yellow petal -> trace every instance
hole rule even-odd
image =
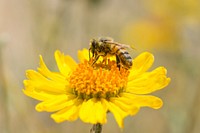
[[[112,102],[107,102],[108,110],[113,113],[114,117],[115,117],[116,121],[121,129],[122,127],[123,129],[124,125],[123,120],[129,113],[120,108],[118,105]]]
[[[77,65],[73,59],[69,56],[65,56],[64,54],[57,50],[55,53],[55,57],[57,64],[58,67],[61,73],[67,77],[71,71],[75,69]]]
[[[149,95],[137,95],[129,93],[122,93],[121,96],[128,98],[133,101],[134,106],[141,107],[150,107],[154,109],[160,109],[158,108],[162,107],[163,103],[161,99],[157,97]]]
[[[79,111],[82,103],[82,100],[80,99],[74,99],[73,101],[72,99],[72,103],[71,106],[68,106],[58,112],[51,115],[51,119],[52,118],[58,123],[68,120],[69,121],[73,121],[77,119],[79,115]]]
[[[128,98],[126,97],[122,97],[124,96],[120,97],[116,97],[110,98],[110,101],[119,107],[124,111],[128,113],[130,115],[134,115],[139,111],[139,107],[137,106],[135,106],[134,102]]]
[[[147,52],[143,52],[143,53],[136,57],[133,61],[133,65],[131,70],[130,71],[129,79],[131,79],[135,77],[136,75],[141,74],[147,71],[152,65],[154,61],[154,57],[151,53]]]
[[[66,82],[66,77],[65,77],[62,75],[58,73],[52,72],[48,69],[43,60],[42,56],[40,54],[40,67],[38,68],[38,72],[42,74],[44,76],[52,80],[60,82]]]
[[[52,112],[60,110],[68,106],[72,106],[70,105],[74,104],[71,99],[73,99],[77,96],[73,95],[69,95],[64,94],[55,96],[52,98],[38,104],[37,103],[36,110],[40,112],[43,111]]]
[[[166,77],[167,70],[163,67],[159,67],[157,68],[151,72],[145,73],[139,76],[131,81],[128,82],[126,91],[131,93],[138,94],[147,94],[163,88],[167,86],[169,84],[170,80],[171,79]]]
[[[82,61],[87,60],[89,61],[89,53],[88,49],[82,49],[84,50],[79,50],[78,53],[78,58],[80,62],[84,62]]]
[[[100,100],[98,100],[94,98],[91,99],[87,101],[84,101],[81,107],[79,114],[81,120],[87,123],[95,124],[99,123],[103,124],[106,123],[106,116],[107,108],[104,103]]]
[[[32,98],[36,99],[40,101],[44,101],[54,97],[55,95],[50,94],[42,92],[37,92],[33,89],[35,88],[30,87],[26,87],[26,89],[23,89],[23,93],[28,96]]]
[[[48,79],[44,77],[44,76],[37,72],[33,70],[27,70],[26,73],[26,75],[29,80],[25,80],[24,82],[25,86],[31,86],[36,90],[40,91],[44,91],[51,92],[57,94],[61,94],[66,93],[67,89],[66,89],[69,84],[66,80],[65,84],[61,82],[61,83],[54,81]]]

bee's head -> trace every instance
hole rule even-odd
[[[90,42],[90,46],[89,50],[94,54],[94,53],[99,51],[100,47],[100,45],[98,41],[94,39],[91,39]]]

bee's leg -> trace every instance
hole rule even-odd
[[[116,56],[116,60],[117,66],[119,69],[120,71],[120,60],[117,54]]]
[[[91,58],[91,54],[90,56],[91,52],[91,49],[89,49],[89,61]],[[92,57],[93,59],[96,54],[93,52],[92,53]]]
[[[106,52],[103,56],[103,62],[106,66],[107,62],[107,54]]]
[[[93,65],[94,65],[100,56],[98,55],[97,55],[94,60],[92,64]]]
[[[107,57],[106,55],[103,59],[103,60],[102,64],[103,62],[106,66],[107,62]]]

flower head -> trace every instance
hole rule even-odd
[[[93,65],[92,66],[88,58],[88,50],[84,49],[83,51],[79,51],[79,55],[80,63],[78,64],[69,56],[64,54],[59,51],[55,51],[55,57],[59,71],[60,72],[51,72],[46,66],[41,55],[40,58],[40,66],[37,71],[31,70],[27,70],[26,73],[27,78],[24,82],[25,89],[22,91],[27,95],[42,102],[37,104],[36,109],[38,111],[54,112],[51,116],[56,122],[73,121],[79,118],[84,122],[94,124],[98,123],[103,124],[107,122],[106,114],[110,111],[114,116],[119,126],[123,129],[123,119],[129,115],[135,115],[141,107],[150,107],[154,109],[159,109],[162,105],[162,100],[159,98],[148,94],[165,87],[170,82],[170,78],[166,78],[166,69],[163,67],[159,67],[150,72],[146,71],[152,66],[154,59],[152,53],[145,52],[141,54],[133,60],[133,65],[131,69],[118,68],[114,59],[108,59],[107,63],[100,61]]]

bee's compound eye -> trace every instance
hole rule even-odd
[[[93,45],[94,41],[94,39],[91,39],[90,41],[90,45]]]
[[[95,42],[95,40],[93,39],[90,40],[90,45],[92,45],[93,46]]]

